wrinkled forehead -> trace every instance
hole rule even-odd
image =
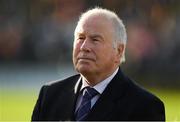
[[[104,31],[111,33],[112,33],[113,30],[112,23],[108,18],[102,15],[94,14],[96,15],[91,15],[82,17],[78,23],[75,30],[75,33],[80,33],[85,31],[97,33],[97,32],[101,33],[99,32]]]

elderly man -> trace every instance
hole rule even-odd
[[[110,121],[115,120],[152,120],[165,121],[165,115],[164,106],[161,100],[155,96],[145,90],[141,88],[130,79],[122,73],[120,68],[121,64],[125,61],[125,50],[127,37],[126,36],[126,30],[122,22],[114,12],[105,9],[99,8],[94,8],[82,14],[75,30],[74,35],[73,60],[74,66],[76,70],[79,74],[75,75],[63,80],[59,81],[51,82],[43,86],[40,92],[40,94],[33,112],[32,121],[43,120],[75,120],[79,121],[88,120],[86,121],[95,120],[97,121],[100,120]]]

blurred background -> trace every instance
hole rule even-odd
[[[42,85],[47,82],[50,81],[64,78],[75,73],[72,63],[72,56],[73,34],[76,25],[80,14],[88,9],[96,6],[100,6],[115,11],[123,21],[126,26],[128,35],[128,41],[126,53],[126,63],[123,64],[122,68],[126,74],[153,93],[160,97],[162,101],[164,101],[166,109],[166,119],[170,121],[180,121],[180,36],[180,0],[0,0],[0,121],[29,121],[31,117],[32,111]]]

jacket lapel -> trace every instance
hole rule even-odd
[[[117,103],[117,102],[122,96],[125,88],[124,86],[125,80],[124,76],[121,71],[120,68],[118,72],[112,80],[108,85],[95,104],[91,110],[91,112],[90,112],[88,117],[87,120],[108,120],[112,114],[111,114],[116,107]]]
[[[68,86],[69,88],[63,91],[64,93],[60,95],[59,96],[58,101],[57,99],[56,104],[57,106],[53,109],[54,111],[54,113],[52,118],[57,118],[54,120],[68,120],[66,121],[74,120],[74,112],[76,104],[77,99],[79,92],[78,92],[80,88],[81,82],[80,83],[81,79],[80,76],[77,78],[73,79],[71,86]]]
[[[73,103],[73,108],[72,106],[73,110],[72,108],[72,115],[71,113],[72,117],[71,115],[71,120],[75,120],[75,116],[74,112],[75,114],[76,105],[77,97],[78,99],[80,89],[82,84],[81,79],[81,77],[79,77],[79,78],[75,85],[73,91],[74,89],[75,98],[71,101],[74,101],[70,103]]]

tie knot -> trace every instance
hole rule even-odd
[[[84,90],[84,93],[83,98],[89,100],[91,99],[98,94],[98,90],[97,92],[95,89],[90,87],[86,87]]]

